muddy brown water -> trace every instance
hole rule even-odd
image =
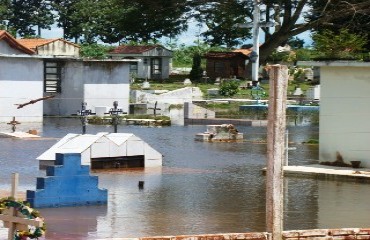
[[[240,143],[207,143],[194,141],[195,134],[206,131],[204,126],[143,127],[139,126],[119,126],[118,131],[132,133],[138,136],[164,155],[163,167],[143,170],[95,171],[91,174],[99,176],[99,187],[108,189],[108,205],[102,206],[74,207],[39,209],[47,224],[47,232],[46,239],[98,239],[170,235],[241,232],[265,231],[265,177],[260,173],[266,162],[266,144],[261,143],[266,137],[266,129],[262,127],[237,127],[239,132],[243,132],[247,141]],[[336,181],[329,181],[306,178],[285,178],[284,207],[285,211],[284,230],[322,228],[357,227],[368,227],[370,220],[370,207],[368,203],[370,196],[370,184]],[[2,194],[6,195],[10,188],[11,172],[20,173],[20,182],[19,191],[24,193],[27,189],[35,190],[36,177],[45,176],[44,172],[39,170],[36,158],[67,133],[81,133],[81,126],[79,120],[50,118],[45,120],[38,130],[43,139],[35,140],[27,140],[7,138],[0,138],[0,187]],[[299,144],[311,138],[318,138],[318,127],[304,126],[289,126],[290,141],[297,149],[289,152],[289,161],[291,165],[303,165],[317,162],[318,146]],[[86,133],[108,132],[114,129],[110,126],[95,126],[89,125]],[[0,227],[0,239],[5,238],[7,229]],[[138,189],[138,181],[144,181],[144,189]],[[25,132],[27,127],[24,123]]]

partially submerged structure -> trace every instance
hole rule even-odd
[[[81,154],[81,165],[89,165],[91,169],[127,168],[141,168],[162,166],[162,155],[141,139],[133,134],[129,133],[99,133],[95,135],[87,134],[68,134],[53,146],[38,157],[40,169],[44,168],[47,166],[54,165],[56,153],[77,153]]]
[[[118,101],[119,108],[128,113],[129,103],[129,73],[130,63],[137,62],[136,60],[87,60],[76,57],[78,47],[63,40],[46,41],[42,44],[31,47],[24,45],[5,31],[0,31],[0,68],[4,70],[0,72],[0,95],[2,99],[0,106],[0,122],[8,122],[14,118],[20,122],[42,122],[43,115],[67,115],[76,114],[81,108],[81,102],[87,102],[86,108],[94,112],[96,107],[104,106],[111,107],[114,101]],[[46,95],[54,97],[34,104],[30,104],[23,108],[16,108],[25,103],[46,97]],[[61,49],[55,49],[58,45]]]
[[[326,62],[299,62],[299,65],[320,67],[320,84],[321,88],[320,95],[320,114],[319,147],[319,158],[320,162],[334,162],[340,160],[349,165],[354,161],[361,161],[361,167],[370,167],[370,126],[368,122],[370,114],[370,100],[369,96],[370,88],[370,62],[341,61]]]
[[[233,124],[222,124],[220,125],[207,125],[207,131],[203,133],[200,133],[196,134],[195,140],[199,141],[214,142],[228,142],[243,141],[243,133],[239,133],[238,131]]]

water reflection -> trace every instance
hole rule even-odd
[[[266,129],[262,127],[238,127],[239,132],[243,132],[247,141],[242,143],[207,143],[194,141],[195,133],[204,132],[205,126],[179,126],[156,128],[137,126],[119,126],[118,131],[134,133],[164,155],[164,167],[160,168],[140,170],[98,171],[91,173],[99,176],[99,186],[108,189],[108,206],[70,208],[42,209],[42,213],[45,217],[48,227],[47,239],[89,239],[208,233],[265,231],[265,177],[260,173],[266,162]],[[367,200],[370,194],[367,184],[343,183],[302,178],[286,178],[285,183],[285,229],[305,229],[323,227],[361,226],[368,224],[369,220],[365,213],[368,207]],[[35,189],[36,177],[43,176],[44,172],[38,170],[38,162],[34,159],[67,133],[81,133],[80,121],[75,119],[46,119],[40,131],[44,138],[40,140],[24,140],[0,138],[0,189],[5,190],[10,189],[10,177],[12,172],[20,172],[20,191]],[[318,147],[299,144],[310,138],[318,138],[318,128],[306,126],[295,127],[289,126],[290,140],[297,149],[289,153],[289,163],[303,165],[317,162]],[[111,126],[97,126],[87,125],[87,132],[93,134],[100,132],[108,132],[113,130]],[[343,211],[352,217],[335,218],[333,212]],[[139,190],[138,181],[145,181],[144,189]],[[0,229],[0,236],[4,236],[4,229]],[[357,219],[352,213],[360,215]],[[263,142],[257,144],[252,141]]]

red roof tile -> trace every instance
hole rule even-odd
[[[53,39],[47,39],[35,38],[33,39],[17,39],[18,42],[33,50],[36,50],[37,47],[48,44],[52,42],[60,40],[72,45],[79,47],[78,45],[72,43],[65,40],[61,38]]]
[[[254,50],[251,48],[249,49],[236,49],[232,51],[235,52],[240,52],[247,56],[251,55],[249,54]]]
[[[3,40],[7,42],[11,47],[20,51],[27,54],[35,54],[35,52],[26,46],[25,46],[21,43],[20,43],[10,34],[4,30],[0,30],[0,40]]]

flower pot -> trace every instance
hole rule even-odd
[[[359,168],[361,163],[361,161],[350,161],[353,168]]]

